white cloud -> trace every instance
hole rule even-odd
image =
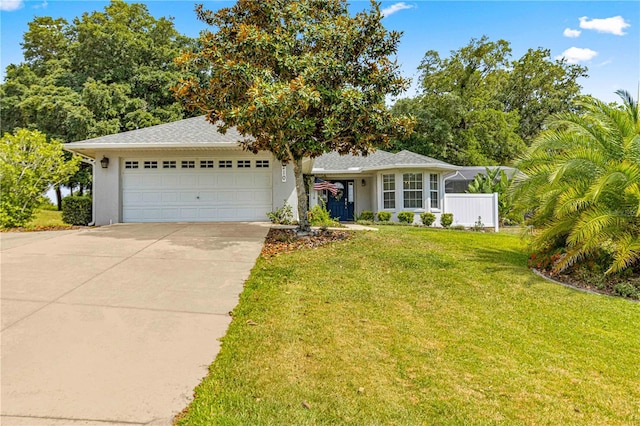
[[[19,9],[23,7],[23,0],[0,0],[0,11],[13,11]]]
[[[595,51],[588,48],[571,47],[563,52],[562,54],[556,57],[557,60],[566,59],[567,63],[572,64],[577,64],[581,62],[585,62],[590,60],[597,56],[598,52]]]
[[[48,2],[45,0],[43,3],[39,4],[33,6],[34,9],[38,9],[43,8],[41,9],[46,9],[48,5]]]
[[[625,21],[622,16],[618,16],[602,19],[590,19],[585,16],[580,18],[579,17],[580,24],[580,28],[591,30],[594,30],[601,33],[608,33],[620,36],[627,34],[623,30],[631,25]]]
[[[406,4],[405,2],[400,2],[392,5],[381,10],[381,14],[385,17],[390,16],[390,15],[402,10],[415,8],[414,7],[416,6]]]
[[[579,30],[575,30],[570,28],[566,28],[563,33],[564,36],[570,38],[576,38],[580,36],[581,35],[581,31]]]

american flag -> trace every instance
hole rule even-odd
[[[337,186],[327,181],[325,181],[316,177],[314,182],[313,189],[317,191],[327,190],[331,192],[334,196],[337,194],[338,190]]]

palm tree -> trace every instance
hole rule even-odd
[[[530,221],[534,228],[532,247],[536,252],[548,252],[561,247],[565,251],[555,266],[556,270],[562,270],[580,260],[605,254],[612,260],[605,266],[609,275],[640,264],[640,116],[637,102],[627,91],[616,91],[622,100],[622,106],[606,104],[591,97],[582,98],[578,103],[580,113],[564,113],[555,115],[548,123],[549,129],[541,134],[516,166],[523,174],[516,176],[510,192],[520,206],[534,213]]]

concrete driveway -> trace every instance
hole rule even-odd
[[[237,303],[239,295],[260,251],[269,224],[245,223],[201,224],[122,224],[88,230],[1,234],[1,425],[72,425],[139,424],[166,425],[190,402],[194,388],[206,374],[219,349],[219,338],[223,336],[231,320],[229,313]]]

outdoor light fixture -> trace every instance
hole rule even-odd
[[[363,179],[361,181],[361,186],[364,187],[366,186],[366,181],[367,180]]]
[[[100,160],[101,167],[105,169],[108,168],[109,162],[109,158],[105,157],[107,156],[102,156],[104,157]]]

